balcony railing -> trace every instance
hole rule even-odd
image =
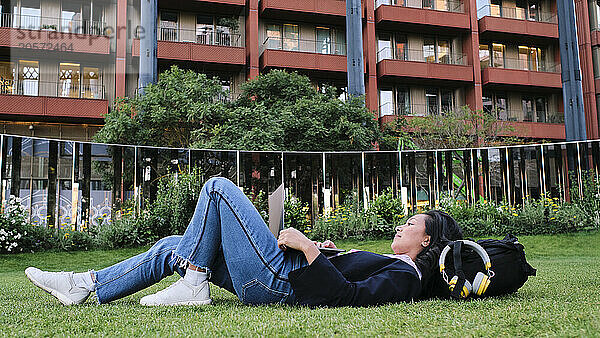
[[[504,18],[524,20],[541,22],[550,23],[558,23],[557,15],[551,12],[535,11],[532,12],[527,10],[526,8],[514,7],[501,7],[497,5],[487,5],[478,9],[478,18],[481,18],[485,16],[499,17]]]
[[[489,60],[481,60],[481,67],[482,69],[490,67],[495,68],[499,68],[519,70],[542,72],[557,73],[561,73],[561,67],[560,63],[554,63],[546,61],[539,61],[529,60],[514,58],[504,58],[497,60],[495,59],[491,61]]]
[[[263,43],[261,47],[261,53],[266,49],[304,52],[308,52],[322,54],[346,55],[346,43],[323,40],[307,40],[288,38],[278,38],[268,37]]]
[[[453,105],[427,104],[412,104],[414,103],[399,104],[395,105],[391,102],[387,102],[379,106],[380,116],[394,115],[415,116],[442,115],[446,114],[447,112],[460,110],[461,109]]]
[[[44,82],[36,80],[24,80],[0,79],[0,94],[9,95],[39,96],[62,97],[97,99],[105,99],[104,86],[99,84],[86,84],[69,80],[65,80],[56,82]]]
[[[189,29],[173,28],[159,27],[158,32],[158,40],[162,41],[179,42],[188,42],[206,45],[211,45],[235,47],[243,47],[240,34],[235,34],[224,32],[219,32]]]
[[[433,63],[460,65],[467,65],[467,59],[466,54],[462,54],[442,51],[438,50],[438,51],[426,49],[402,49],[402,50],[386,47],[378,51],[377,55],[378,59],[378,62],[386,59],[406,61],[411,61]]]
[[[104,22],[87,20],[75,20],[63,18],[36,16],[26,15],[22,15],[15,13],[2,13],[0,16],[0,27],[16,28],[32,30],[43,30],[60,32],[65,33],[71,33],[95,35],[106,35],[105,29],[106,25]]]
[[[564,113],[560,112],[550,111],[525,111],[521,110],[511,111],[500,109],[495,112],[490,112],[495,114],[498,120],[506,121],[523,122],[551,123],[562,124],[564,123]]]
[[[461,1],[443,0],[376,0],[376,8],[382,5],[390,5],[404,7],[426,9],[459,13],[464,13],[464,5]]]

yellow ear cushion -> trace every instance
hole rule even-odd
[[[478,273],[478,275],[481,274],[481,277],[477,276],[475,279],[474,283],[476,284],[477,289],[475,293],[475,294],[479,296],[483,295],[486,291],[490,283],[490,280],[488,276],[482,273]],[[480,281],[476,281],[479,279],[480,277]],[[478,284],[476,283],[479,282]]]

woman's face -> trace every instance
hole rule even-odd
[[[406,224],[396,227],[396,233],[391,246],[392,249],[395,254],[407,254],[414,260],[424,247],[429,246],[430,236],[425,233],[425,219],[430,216],[423,214],[417,214],[407,220]]]

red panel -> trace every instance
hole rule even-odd
[[[32,30],[28,30],[12,28],[0,28],[0,46],[15,48],[23,48],[39,50],[58,51],[65,51],[81,53],[106,54],[110,54],[110,42],[109,37],[83,34],[75,34],[50,31]]]
[[[245,4],[245,0],[195,0],[198,1],[212,3],[225,4],[239,6],[244,6]]]
[[[279,0],[262,0],[260,6],[261,12],[267,9],[285,10],[290,11],[302,12],[320,14],[341,16],[345,16],[346,12],[346,5],[345,1],[335,0],[305,0],[301,1]]]
[[[66,98],[44,97],[47,101],[46,106],[46,111],[45,115],[50,116],[75,117],[84,118],[90,118],[101,119],[108,111],[108,100],[97,100],[74,98]]]
[[[158,41],[158,48],[157,52],[158,58],[166,59],[189,60],[191,59],[191,43],[178,42]]]
[[[246,24],[245,27],[246,31],[246,62],[248,65],[248,71],[247,75],[248,79],[252,79],[258,76],[260,71],[259,67],[260,63],[259,48],[259,37],[258,0],[248,0]]]
[[[138,39],[134,39],[132,45],[132,56],[136,56],[139,57],[140,55],[140,40]]]
[[[234,64],[245,65],[245,49],[240,47],[230,47],[222,46],[204,45],[191,43],[191,60],[213,63],[219,63]]]
[[[555,88],[560,89],[562,88],[561,75],[560,73],[553,73],[518,70],[488,67],[482,70],[482,80],[483,84],[500,84],[520,86],[531,86],[547,88]]]
[[[538,123],[532,122],[503,122],[508,125],[513,127],[514,131],[505,135],[507,136],[530,137],[528,138],[544,139],[565,140],[565,125],[563,124]]]
[[[506,33],[527,36],[531,36],[547,38],[553,38],[558,39],[558,24],[515,19],[486,16],[479,20],[479,31],[482,35],[487,32]]]
[[[376,11],[376,21],[378,24],[384,22],[394,22],[443,27],[448,27],[467,30],[470,29],[470,22],[469,15],[464,13],[458,13],[416,8],[387,5],[380,5]]]
[[[70,117],[87,118],[102,119],[104,114],[108,112],[108,100],[98,100],[74,98],[40,97],[17,95],[0,95],[0,114],[28,115],[37,116]]]
[[[396,77],[417,78],[473,82],[473,73],[472,66],[459,65],[443,64],[394,60],[382,60],[377,64],[378,74],[381,77]]]
[[[0,95],[0,114],[37,115],[43,115],[44,101],[44,97],[38,97],[15,95]]]
[[[261,67],[264,68],[268,67],[301,69],[327,71],[340,72],[346,72],[346,57],[343,55],[329,55],[313,53],[276,50],[265,50],[261,56]]]

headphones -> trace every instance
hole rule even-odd
[[[445,282],[449,285],[449,289],[452,297],[465,299],[472,293],[478,296],[484,295],[490,283],[490,279],[495,275],[491,268],[491,261],[485,249],[475,242],[468,240],[457,240],[448,244],[443,250],[440,255],[439,261],[440,271]],[[462,269],[462,262],[461,253],[463,244],[470,247],[480,256],[483,261],[487,274],[478,271],[472,283],[467,280]],[[445,269],[445,262],[447,253],[452,249],[453,251],[453,256],[455,271],[455,275],[449,281]]]

